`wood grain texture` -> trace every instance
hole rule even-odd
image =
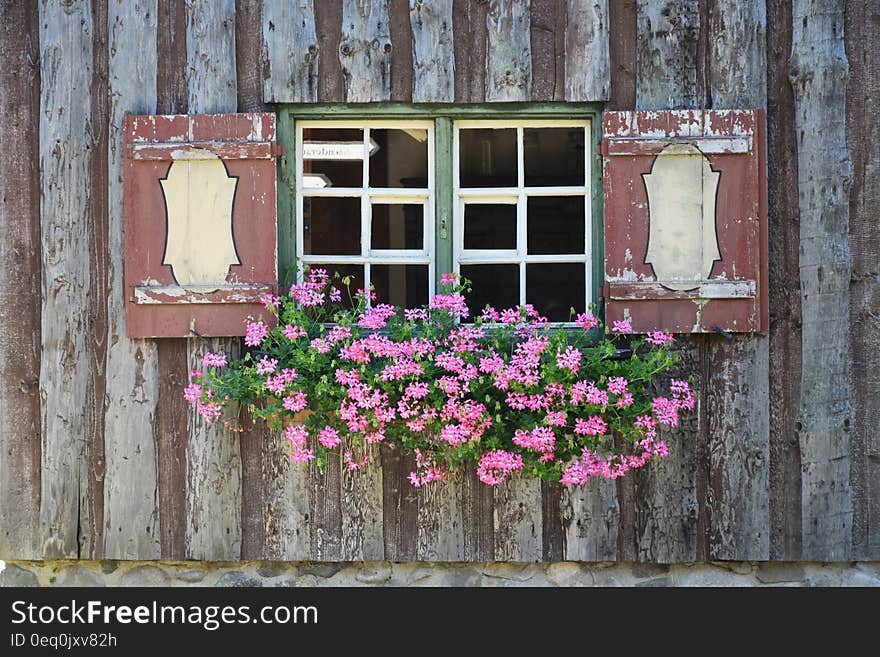
[[[616,0],[609,3],[609,33],[610,85],[608,108],[614,110],[634,109],[636,102],[636,73],[637,57],[636,53],[637,35],[637,0]]]
[[[416,559],[418,540],[419,500],[418,491],[407,481],[407,474],[416,468],[413,455],[403,453],[400,449],[387,445],[382,445],[380,449],[382,466],[383,496],[383,521],[384,559],[391,561],[407,561]]]
[[[8,1],[0,2],[0,116],[5,117],[0,133],[0,152],[17,155],[8,159],[0,180],[0,338],[0,503],[0,559],[35,559],[42,556],[39,546],[41,458],[40,428],[41,422],[39,386],[41,331],[41,281],[39,140],[40,70],[39,18],[37,4]]]
[[[262,25],[263,41],[263,100],[268,103],[295,102],[318,102],[319,43],[316,31],[314,0],[299,0],[292,2],[285,0],[264,0]],[[325,58],[334,56],[333,52],[325,51]]]
[[[531,28],[530,43],[532,76],[531,101],[545,101],[564,100],[566,15],[566,0],[530,0],[530,22]]]
[[[273,560],[306,560],[312,558],[311,547],[311,530],[312,526],[309,493],[308,468],[291,462],[289,443],[280,431],[266,431],[261,428],[258,432],[262,437],[262,474],[263,532],[262,559]]]
[[[355,455],[355,460],[359,462],[366,457],[366,464],[356,471],[343,467],[341,481],[341,555],[343,560],[366,561],[376,561],[384,558],[383,524],[382,473],[380,452],[378,446],[374,445],[358,451]]]
[[[610,93],[609,12],[607,0],[568,0],[565,40],[565,100],[571,102],[596,102],[608,100]]]
[[[413,102],[413,87],[416,77],[414,71],[414,59],[413,26],[410,21],[410,5],[409,0],[389,0],[389,13],[390,35],[393,51],[393,61],[391,69],[391,97],[392,101]]]
[[[634,476],[633,495],[625,501],[636,506],[634,510],[621,506],[621,517],[635,517],[635,556],[642,561],[676,562],[693,560],[697,557],[698,503],[697,486],[702,404],[686,417],[677,429],[663,432],[670,449],[670,457]],[[701,91],[697,84],[698,48],[700,19],[699,2],[695,0],[639,0],[637,6],[638,16],[636,95],[637,109],[686,109],[703,105]],[[699,379],[707,358],[705,337],[683,337],[678,340],[680,362],[669,378],[689,379],[692,374],[696,377],[695,396],[700,397],[703,382]],[[621,549],[630,549],[625,536]]]
[[[412,94],[412,102],[453,102],[455,98],[455,47],[453,29],[453,0],[440,0],[429,2],[425,0],[413,0],[410,4],[410,20],[412,35],[412,63],[400,57],[400,49],[406,46],[402,44],[396,49],[394,68],[404,67],[411,63],[413,89]]]
[[[543,539],[541,485],[540,480],[518,479],[509,479],[505,484],[494,488],[494,559],[501,561],[536,562],[541,560],[543,553]]]
[[[263,101],[262,87],[266,76],[263,65],[263,12],[264,0],[236,0],[235,26],[236,72],[236,88],[238,99],[238,112],[265,111],[266,107]]]
[[[40,146],[41,195],[42,294],[40,391],[42,399],[41,530],[41,554],[46,557],[75,558],[91,554],[88,488],[88,453],[86,443],[86,392],[89,381],[89,183],[91,170],[90,87],[92,80],[92,16],[88,2],[63,2],[59,0],[42,0],[40,7],[41,80]]]
[[[458,561],[464,559],[464,533],[463,522],[468,510],[463,507],[462,487],[464,473],[458,472],[445,480],[428,485],[418,490],[418,542],[416,558],[420,561]]]
[[[337,561],[342,559],[343,541],[342,478],[342,458],[338,455],[330,453],[326,467],[322,470],[313,463],[309,465],[309,491],[311,526],[310,542],[311,546],[311,558],[315,560]]]
[[[186,112],[188,99],[186,57],[186,9],[185,0],[158,0],[157,13],[157,112],[166,114]]]
[[[561,498],[561,517],[564,530],[564,549],[561,560],[570,561],[615,561],[618,551],[618,536],[620,517],[616,483],[612,480],[593,478],[585,487],[563,487]]]
[[[188,426],[187,473],[187,507],[186,558],[213,560],[239,559],[241,547],[241,462],[238,435],[219,422],[208,424],[191,409]],[[187,58],[188,112],[193,113],[234,112],[237,105],[235,40],[235,0],[212,2],[201,0],[187,0]],[[203,356],[207,351],[226,353],[235,359],[240,353],[241,339],[208,339],[192,338],[187,341],[188,369],[200,369]]]
[[[715,335],[707,342],[708,354],[706,409],[709,462],[708,558],[722,560],[768,560],[770,548],[769,495],[770,491],[769,355],[768,336],[750,335],[727,341]],[[708,62],[704,71],[712,106],[766,108],[766,14],[764,1],[739,2],[720,0],[711,5],[707,24]]]
[[[489,7],[487,17],[487,43],[485,89],[485,100],[494,102],[499,101],[512,102],[529,100],[531,93],[531,57],[529,0],[489,0]]]
[[[803,558],[813,560],[847,560],[852,552],[852,503],[850,483],[850,433],[852,412],[849,315],[850,311],[849,194],[852,171],[846,144],[846,96],[848,65],[844,47],[844,9],[835,0],[795,0],[793,7],[792,79],[799,153],[798,180],[800,216],[800,270],[803,350],[798,424],[802,465],[803,507]]]
[[[487,16],[490,5],[486,2],[475,2],[471,0],[453,0],[453,28],[455,36],[454,46],[455,52],[455,101],[459,103],[473,103],[486,101],[486,63],[488,43],[488,31]]]
[[[344,98],[346,102],[356,103],[388,101],[391,97],[391,72],[392,50],[388,0],[342,0],[342,31],[339,46],[339,58],[344,84]]]
[[[880,51],[880,1],[852,2],[847,5],[844,35],[850,75],[846,98],[848,146],[853,165],[853,179],[850,197],[850,243],[852,258],[852,271],[850,318],[853,367],[852,481],[854,514],[853,527],[853,558],[880,560],[880,355],[876,348],[880,341],[880,224],[876,221],[880,213],[880,158],[878,154],[880,128],[873,112],[880,102],[880,73],[876,64]]]
[[[698,85],[698,46],[700,27],[700,0],[637,0],[638,37],[636,46],[637,62],[636,95],[638,109],[689,109],[703,106],[703,94]]]
[[[768,105],[768,221],[771,238],[769,242],[770,344],[769,362],[770,376],[770,514],[771,534],[770,555],[772,559],[799,560],[801,553],[801,509],[802,505],[800,451],[796,428],[799,398],[801,362],[801,320],[799,271],[799,210],[797,185],[792,183],[797,179],[798,156],[793,94],[789,79],[792,32],[791,3],[784,0],[768,0],[767,5],[767,23],[775,28],[768,31],[768,68],[767,83]]]
[[[316,29],[319,45],[319,54],[324,53],[319,68],[319,102],[341,102],[345,100],[344,93],[344,83],[339,56],[339,49],[342,26],[342,4],[340,0],[319,2],[315,6],[315,13]]]
[[[156,112],[157,30],[157,4],[155,0],[138,0],[130,3],[109,2],[107,21],[109,32],[108,90],[110,99],[107,167],[109,183],[108,218],[105,253],[93,256],[107,261],[105,293],[99,296],[106,302],[106,383],[101,393],[104,401],[104,453],[107,460],[104,490],[104,557],[118,559],[148,559],[161,557],[157,449],[153,432],[159,393],[158,351],[155,341],[127,339],[125,329],[123,270],[124,237],[123,230],[123,120],[125,112],[147,114]]]

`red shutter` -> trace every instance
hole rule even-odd
[[[695,110],[667,111],[605,112],[603,119],[605,274],[604,296],[607,322],[630,320],[636,333],[660,330],[682,333],[722,331],[731,332],[755,332],[768,330],[765,120],[763,110]]]
[[[243,336],[247,316],[267,315],[259,297],[277,291],[276,146],[275,115],[266,113],[212,115],[127,116],[124,124],[126,157],[124,179],[126,321],[128,337],[185,337],[195,332],[203,336]]]

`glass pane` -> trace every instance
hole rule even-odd
[[[371,265],[371,279],[377,295],[377,303],[389,303],[396,306],[406,308],[416,308],[425,305],[428,301],[428,265]]]
[[[517,183],[517,153],[515,129],[484,129],[462,129],[459,134],[460,142],[460,187],[515,187]]]
[[[303,129],[303,187],[308,188],[339,187],[363,187],[363,131],[358,129],[320,129]]]
[[[370,158],[369,177],[369,186],[374,188],[391,187],[427,188],[428,174],[428,131],[423,128],[403,129],[370,129],[370,138],[377,145]]]
[[[360,215],[360,198],[343,198],[305,197],[303,201],[303,213],[304,253],[308,255],[314,254],[323,255],[357,255],[361,254]]]
[[[527,246],[529,254],[547,254],[584,253],[585,245],[585,196],[575,197],[529,197],[527,203]]]
[[[341,291],[341,304],[346,308],[352,308],[352,304],[353,298],[357,291],[364,288],[364,269],[363,265],[355,265],[324,263],[313,263],[309,265],[312,269],[321,268],[327,271],[331,279],[331,283]],[[347,276],[351,277],[348,287],[343,283],[342,278]],[[338,278],[333,278],[336,273],[340,274]]]
[[[464,210],[464,249],[517,249],[516,236],[517,228],[516,221],[517,209],[516,205],[502,204],[495,205],[483,204],[466,204]]]
[[[372,205],[372,222],[371,249],[397,249],[420,250],[424,248],[424,206],[420,204],[405,204],[401,205],[376,204]]]
[[[565,263],[563,264],[527,264],[526,269],[526,300],[551,321],[557,322],[570,321],[570,307],[574,308],[576,313],[585,312],[585,263]]]
[[[464,265],[460,268],[462,277],[469,279],[472,283],[472,292],[467,295],[468,306],[471,312],[471,317],[478,316],[487,304],[492,306],[499,311],[519,304],[519,264],[499,264],[497,265]]]
[[[525,179],[525,186],[553,186],[576,185],[581,186],[585,184],[585,154],[584,149],[585,129],[581,127],[569,128],[525,128],[523,136]]]

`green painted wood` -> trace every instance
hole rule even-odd
[[[476,118],[495,119],[507,117],[526,118],[546,118],[587,117],[592,118],[601,116],[603,105],[598,103],[531,102],[489,103],[473,103],[457,105],[434,103],[425,103],[415,104],[396,102],[375,102],[367,104],[337,103],[317,104],[288,104],[283,107],[295,118],[305,119],[364,118],[432,118],[440,116],[447,116],[451,118]]]
[[[435,257],[435,283],[439,285],[441,273],[453,271],[453,185],[452,120],[448,117],[440,117],[435,120],[435,242],[436,246]]]

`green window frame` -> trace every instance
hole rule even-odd
[[[360,105],[348,104],[305,104],[285,105],[278,107],[278,141],[284,151],[279,168],[278,202],[279,240],[279,280],[286,286],[293,281],[298,269],[296,212],[298,191],[296,187],[296,129],[298,121],[348,121],[431,120],[434,125],[433,275],[435,287],[442,272],[454,271],[454,222],[455,210],[454,187],[454,122],[459,121],[488,120],[494,121],[589,120],[590,143],[586,144],[589,156],[590,220],[591,261],[590,272],[591,289],[587,290],[587,299],[597,313],[601,311],[598,291],[604,278],[602,203],[602,169],[598,149],[601,139],[601,123],[602,105],[593,103],[509,103],[454,105],[419,105],[404,103],[373,103]]]

